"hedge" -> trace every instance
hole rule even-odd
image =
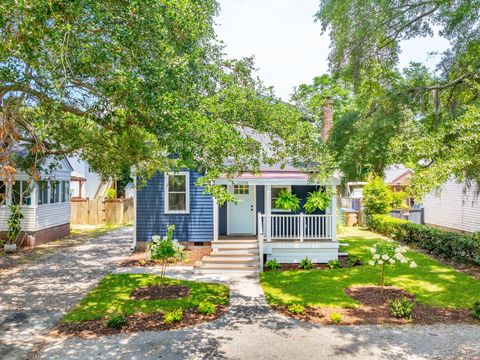
[[[398,219],[387,215],[372,215],[369,220],[369,227],[373,230],[394,239],[423,248],[434,254],[449,258],[459,262],[480,265],[480,232],[470,234],[450,232],[414,223],[410,221]]]

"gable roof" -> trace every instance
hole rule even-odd
[[[408,174],[412,174],[414,173],[412,169],[408,168],[401,164],[397,164],[395,165],[390,166],[385,170],[384,181],[385,183],[389,184],[393,184],[399,180],[399,179]]]

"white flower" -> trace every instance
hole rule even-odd
[[[153,235],[152,237],[152,241],[155,242],[161,241],[159,240],[161,239],[159,235]]]
[[[385,262],[382,260],[378,260],[378,264],[381,265]]]
[[[401,260],[404,256],[400,253],[396,253],[394,257],[398,260]]]
[[[376,260],[380,258],[380,255],[379,254],[375,254],[373,257],[374,260]]]
[[[383,260],[388,260],[389,258],[390,257],[386,254],[383,254],[382,257]]]
[[[400,260],[401,263],[408,263],[408,259],[404,257],[403,256]]]
[[[410,268],[416,268],[417,266],[418,265],[414,262],[416,261],[412,261],[410,264]]]
[[[371,253],[374,254],[376,253],[376,248],[372,247],[373,248],[370,248]]]
[[[390,264],[394,264],[395,262],[396,261],[392,258],[393,259],[389,259]]]
[[[368,262],[369,265],[374,266],[375,264],[376,263],[372,260]]]

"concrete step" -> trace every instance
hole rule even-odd
[[[257,273],[260,271],[259,266],[250,266],[234,264],[203,264],[202,262],[202,266],[194,269],[195,273],[205,274],[212,273],[220,274],[227,273],[249,273],[247,274]]]
[[[236,253],[224,253],[226,252],[216,253],[212,252],[209,256],[210,258],[217,259],[230,259],[234,260],[236,259],[249,260],[253,260],[258,261],[259,257],[258,251],[257,253],[242,252]]]
[[[229,265],[227,266],[234,265],[241,265],[255,267],[259,267],[259,262],[258,257],[256,258],[235,257],[231,258],[226,257],[222,258],[214,257],[204,257],[202,260],[202,266],[207,267],[211,265]]]
[[[212,245],[213,252],[218,253],[224,253],[222,252],[228,253],[226,252],[233,253],[258,253],[258,245],[252,246],[227,246],[221,245],[223,246],[219,247]]]

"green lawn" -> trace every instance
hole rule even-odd
[[[350,268],[331,270],[323,270],[271,272],[265,272],[261,274],[261,281],[269,304],[278,305],[297,303],[309,306],[336,307],[354,307],[360,304],[344,293],[344,289],[354,285],[378,285],[380,274],[379,267],[373,267],[366,264],[371,257],[369,248],[378,241],[387,241],[381,236],[365,230],[347,228],[344,234],[340,236],[340,242],[350,244],[341,250],[361,256],[366,265]],[[406,264],[397,264],[393,266],[386,267],[386,284],[395,286],[415,295],[418,302],[435,307],[466,309],[472,308],[474,301],[480,301],[480,280],[456,271],[423,254],[410,250],[406,255],[418,264],[417,268],[412,269]]]
[[[113,314],[121,313],[127,315],[135,313],[149,313],[163,311],[170,311],[176,309],[185,309],[197,307],[200,302],[208,302],[225,305],[229,303],[229,289],[226,285],[188,281],[169,279],[165,279],[165,284],[174,285],[183,285],[190,288],[190,295],[186,297],[177,299],[155,300],[135,300],[130,298],[130,295],[134,289],[145,286],[158,284],[160,280],[159,276],[148,274],[117,274],[106,276],[101,280],[97,288],[93,290],[74,308],[62,318],[64,322],[77,322],[87,320],[100,319]]]

